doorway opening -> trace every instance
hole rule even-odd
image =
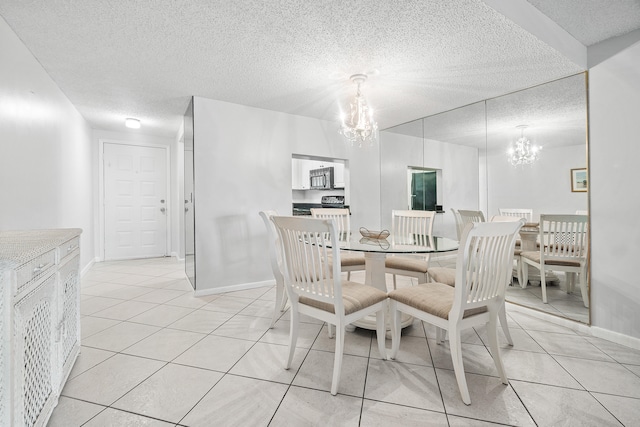
[[[441,194],[442,170],[429,168],[415,167],[409,166],[407,170],[408,206],[409,210],[417,210],[438,211],[442,210]]]

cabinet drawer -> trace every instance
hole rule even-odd
[[[66,258],[74,254],[74,251],[79,248],[80,242],[80,236],[77,236],[67,241],[59,246],[58,247],[58,252],[59,256],[58,263],[59,263]]]
[[[51,250],[37,257],[22,265],[16,269],[16,289],[14,295],[18,294],[25,289],[27,285],[48,273],[53,271],[52,268],[55,264],[55,250]]]

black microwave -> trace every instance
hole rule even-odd
[[[324,168],[316,169],[309,171],[310,179],[310,189],[319,189],[317,190],[333,189],[334,185],[334,167],[328,167]]]

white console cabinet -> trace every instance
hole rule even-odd
[[[56,230],[11,231],[0,231],[0,330],[2,337],[0,344],[0,426],[45,426],[58,401],[58,397],[80,350],[80,306],[79,255],[80,229],[60,229]]]

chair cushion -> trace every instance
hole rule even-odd
[[[580,261],[549,259],[545,259],[545,265],[552,265],[574,267],[580,267]],[[539,264],[541,259],[539,251],[525,251],[521,253],[522,257],[529,259]]]
[[[451,286],[455,286],[455,281],[456,271],[454,268],[438,267],[432,267],[428,269],[428,273],[434,283],[435,282],[442,283]]]
[[[363,255],[355,253],[348,251],[341,251],[340,253],[341,263],[341,267],[365,266],[365,259]],[[333,268],[333,259],[330,255],[328,258],[328,264],[330,268]]]
[[[350,266],[365,265],[365,259],[363,254],[355,253],[347,251],[341,251],[340,254],[341,262],[341,266]]]
[[[395,269],[416,272],[422,273],[426,273],[428,269],[428,262],[422,259],[413,258],[397,256],[393,256],[391,257],[387,257],[385,261],[385,267]]]
[[[346,315],[350,314],[368,307],[386,299],[388,294],[374,287],[358,283],[347,281],[342,281],[342,288],[343,303]],[[333,304],[317,300],[304,296],[300,296],[299,301],[300,303],[320,309],[331,313],[335,313],[335,309]]]
[[[447,320],[453,304],[455,288],[446,284],[434,282],[407,287],[392,291],[388,294],[389,298],[430,314],[441,318]],[[487,307],[477,307],[477,308],[466,310],[463,316],[465,318],[469,316],[487,311]]]

